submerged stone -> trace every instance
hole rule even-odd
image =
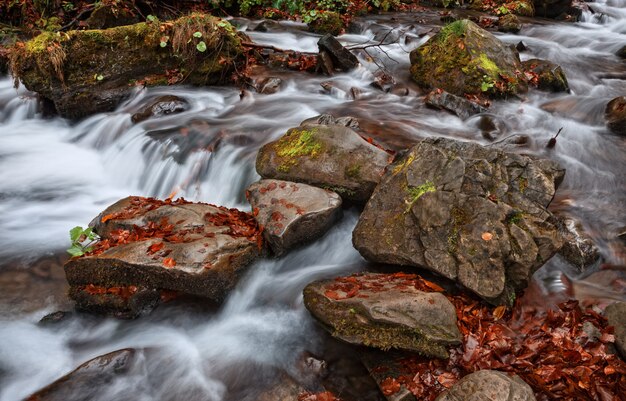
[[[547,60],[535,59],[530,59],[522,63],[524,70],[536,74],[538,79],[536,83],[538,89],[553,92],[569,92],[569,87],[567,79],[561,67]]]

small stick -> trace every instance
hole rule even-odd
[[[547,148],[551,149],[555,147],[556,143],[556,139],[559,135],[563,129],[563,127],[561,127],[558,131],[556,135],[550,139],[547,145]]]

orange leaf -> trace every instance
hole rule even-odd
[[[488,232],[484,232],[483,234],[482,232],[481,238],[485,241],[490,241],[493,237],[493,235],[492,234]]]
[[[169,257],[163,260],[163,265],[168,268],[170,268],[176,266],[176,262],[173,258]]]
[[[105,223],[105,222],[114,218],[114,214],[108,214],[104,216],[101,219],[101,223]]]
[[[505,313],[507,308],[504,306],[499,306],[493,311],[493,315],[496,320],[502,319]]]

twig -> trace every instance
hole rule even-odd
[[[92,12],[95,8],[95,6],[90,6],[85,9],[78,14],[74,19],[64,26],[57,30],[57,32],[66,30],[76,23],[82,16],[89,12]]]
[[[310,55],[319,54],[316,52],[304,52],[287,49],[282,49],[269,45],[265,45],[249,42],[242,42],[243,47],[248,47],[266,49],[272,50],[276,52],[287,53],[312,54]]]
[[[558,131],[556,135],[550,139],[547,145],[547,148],[551,149],[555,147],[556,143],[556,139],[559,135],[563,129],[563,127],[561,127]]]

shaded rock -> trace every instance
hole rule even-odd
[[[329,114],[324,114],[304,120],[301,124],[301,126],[312,125],[318,124],[321,125],[338,125],[350,128],[354,130],[359,130],[360,128],[359,122],[357,118],[351,116],[347,116],[336,118]]]
[[[371,376],[376,382],[379,388],[383,393],[388,401],[418,401],[406,385],[397,380],[400,377],[405,374],[406,369],[402,362],[407,356],[402,352],[397,352],[389,351],[385,352],[375,351],[365,352],[360,354],[361,360]],[[389,385],[390,382],[396,384],[395,388]]]
[[[453,95],[447,92],[439,90],[436,90],[429,93],[424,100],[427,106],[438,109],[444,109],[464,120],[475,114],[487,112],[485,108],[460,96]]]
[[[159,290],[136,286],[116,287],[111,287],[107,288],[90,284],[85,286],[71,286],[68,294],[69,298],[75,301],[77,310],[86,312],[109,315],[120,318],[131,319],[150,312],[160,303],[161,298]]]
[[[408,96],[410,92],[409,88],[403,85],[399,84],[395,85],[393,85],[389,92],[390,93],[397,96]]]
[[[281,381],[274,386],[264,391],[253,400],[257,401],[299,401],[299,396],[307,391],[306,389],[288,376],[284,375]]]
[[[30,90],[53,102],[58,113],[64,117],[75,118],[114,109],[120,101],[128,97],[133,89],[132,82],[140,82],[146,85],[166,85],[174,79],[188,84],[201,85],[225,83],[243,54],[243,48],[239,37],[228,23],[212,16],[201,14],[192,14],[166,24],[147,22],[101,30],[69,31],[62,35],[46,32],[23,44],[17,44],[12,52],[11,69],[14,75]],[[182,72],[179,77],[166,75],[166,70]],[[201,38],[193,37],[195,31],[204,34]],[[165,43],[160,40],[169,37]]]
[[[394,77],[384,72],[378,72],[375,76],[375,80],[369,85],[384,92],[389,92],[396,83]]]
[[[559,17],[564,14],[577,13],[573,5],[573,0],[533,0],[535,11],[535,16],[540,17],[551,18],[555,18]]]
[[[286,251],[300,244],[314,240],[323,235],[341,216],[341,198],[336,193],[309,185],[271,179],[269,180],[262,180],[252,184],[247,190],[246,195],[253,209],[253,214],[259,225],[264,227],[263,236],[275,254],[280,255]]]
[[[84,363],[73,371],[45,387],[39,390],[26,399],[26,401],[84,401],[96,399],[102,390],[102,387],[108,385],[118,377],[122,376],[130,370],[137,359],[138,353],[136,350],[127,348],[96,357]]]
[[[129,25],[141,22],[140,18],[125,7],[117,7],[113,5],[100,3],[100,4],[96,6],[89,17],[85,21],[86,25],[91,29],[105,29],[120,26]]]
[[[624,360],[626,360],[626,302],[617,302],[606,307],[604,314],[607,319],[610,326],[614,326],[615,345]]]
[[[359,63],[357,57],[344,47],[343,47],[339,41],[330,34],[326,34],[318,41],[318,45],[320,53],[324,51],[328,53],[332,61],[334,68],[340,71],[348,71],[357,67]]]
[[[487,94],[491,96],[501,96],[512,95],[525,92],[526,88],[517,51],[502,42],[493,35],[469,20],[461,20],[445,26],[442,30],[424,44],[410,53],[411,67],[410,71],[413,79],[419,85],[426,88],[440,88],[452,94],[462,96],[466,94]]]
[[[395,348],[419,352],[424,355],[444,358],[448,357],[447,346],[460,343],[461,336],[456,324],[456,312],[454,306],[443,294],[436,292],[424,292],[416,289],[414,276],[401,274],[383,274],[367,273],[338,279],[318,281],[310,284],[304,289],[304,302],[306,307],[332,335],[349,343],[369,346],[384,349]]]
[[[616,54],[617,56],[623,59],[626,59],[626,45],[622,47],[616,52]]]
[[[605,117],[607,126],[609,130],[618,135],[626,135],[626,96],[621,96],[615,98],[608,102],[605,111]]]
[[[518,33],[521,29],[522,25],[518,17],[513,14],[507,14],[498,18],[498,29],[500,32],[511,33]]]
[[[256,86],[256,92],[264,94],[273,94],[279,91],[282,84],[282,79],[277,77],[268,77],[259,81]]]
[[[459,283],[488,301],[497,304],[512,304],[514,292],[527,286],[530,276],[551,257],[555,254],[562,244],[554,216],[546,209],[564,176],[564,170],[554,161],[507,153],[495,147],[488,147],[441,138],[423,139],[394,165],[389,167],[365,208],[353,233],[353,244],[363,257],[371,261],[427,268]]]
[[[133,123],[138,123],[154,117],[159,117],[167,115],[180,113],[188,110],[189,104],[185,99],[172,95],[164,95],[166,96],[161,96],[139,111],[132,115],[131,119]]]
[[[481,400],[488,401],[535,401],[536,399],[530,386],[517,376],[493,370],[480,370],[464,377],[456,383],[447,391],[437,397],[435,401],[464,401]]]
[[[563,226],[562,235],[564,239],[563,247],[559,250],[559,254],[568,262],[581,271],[597,262],[600,258],[600,254],[599,250],[589,235],[585,233],[582,223],[578,220],[569,216],[565,216],[562,220]]]
[[[280,27],[280,25],[277,21],[269,20],[262,20],[253,30],[253,31],[258,32],[267,32],[271,30],[272,29],[276,29]]]
[[[528,50],[528,47],[525,42],[521,41],[517,43],[515,47],[518,52],[522,52]]]
[[[524,70],[538,75],[538,80],[536,83],[538,89],[555,92],[569,92],[569,88],[567,79],[561,67],[549,61],[537,59],[530,59],[522,63]]]
[[[330,76],[334,74],[334,67],[332,59],[329,53],[325,51],[320,51],[318,55],[317,67],[322,73]]]
[[[344,126],[307,124],[290,130],[278,140],[264,145],[258,152],[256,163],[256,171],[264,178],[271,178],[305,183],[334,191],[345,199],[362,202],[367,200],[380,180],[381,174],[391,158],[387,152],[369,143],[354,131]]]
[[[339,35],[344,28],[343,23],[341,17],[338,13],[329,11],[325,11],[317,10],[318,15],[315,19],[308,23],[309,30],[316,33],[321,34],[329,34],[335,36]]]
[[[0,46],[0,74],[6,74],[8,73],[9,65],[9,50],[5,47],[1,45]]]
[[[201,296],[220,302],[235,284],[247,265],[260,255],[260,233],[252,215],[237,210],[181,200],[175,201],[160,201],[151,198],[127,197],[109,207],[90,224],[102,239],[87,256],[72,259],[65,264],[66,277],[71,287],[80,287],[92,284],[106,288],[131,286],[178,291],[182,293]]]
[[[73,315],[73,312],[67,311],[55,311],[57,312],[50,313],[41,318],[38,324],[42,326],[52,326],[66,320]]]

